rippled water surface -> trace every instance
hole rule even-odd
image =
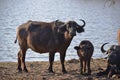
[[[29,20],[42,21],[50,22],[55,20],[58,19],[62,21],[74,20],[78,22],[79,24],[83,24],[78,20],[80,19],[84,19],[86,22],[85,32],[80,34],[77,34],[77,36],[75,36],[72,42],[67,51],[67,53],[66,60],[74,58],[78,58],[78,57],[75,50],[73,48],[74,46],[79,44],[80,42],[81,41],[86,39],[91,41],[94,45],[95,49],[94,53],[93,58],[97,58],[104,57],[100,50],[100,46],[105,42],[109,42],[110,43],[109,45],[105,47],[107,49],[110,45],[115,44],[117,44],[116,36],[118,28],[120,28],[120,1],[118,0],[116,0],[116,1],[115,5],[109,6],[110,2],[105,3],[106,0],[0,0],[0,61],[17,61],[17,54],[19,49],[18,44],[14,44],[14,42],[16,35],[16,28],[21,24]],[[39,54],[35,52],[34,52],[29,49],[27,52],[26,57],[26,61],[48,61],[48,54]],[[57,52],[55,59],[55,60],[59,60],[59,55]]]

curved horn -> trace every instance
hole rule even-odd
[[[82,28],[83,27],[87,24],[86,23],[84,20],[81,19],[79,20],[83,22]]]
[[[101,46],[101,50],[103,54],[104,53],[108,51],[104,50],[104,45],[108,44],[109,43],[105,43]]]
[[[57,22],[60,20],[58,19],[56,20],[55,20],[54,24],[55,22],[55,26],[57,26]]]

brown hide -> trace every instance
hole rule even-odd
[[[64,65],[65,55],[66,55],[66,51],[71,42],[71,41],[76,34],[76,32],[84,32],[84,31],[83,27],[85,26],[85,22],[86,21],[82,20],[84,24],[82,26],[78,25],[75,21],[69,21],[65,23],[57,20],[56,21],[50,22],[41,22],[33,21],[29,21],[19,26],[17,30],[17,36],[15,42],[16,43],[17,39],[20,47],[20,51],[18,53],[18,70],[21,71],[23,70],[27,72],[27,69],[25,63],[25,57],[27,49],[30,48],[34,51],[40,53],[44,53],[49,52],[49,60],[50,64],[49,69],[50,72],[53,72],[52,65],[54,60],[54,56],[56,52],[59,52],[60,54],[60,58],[62,66],[62,71],[65,72],[66,72]]]
[[[88,71],[87,72],[89,74],[91,74],[90,63],[91,58],[93,54],[94,48],[93,44],[89,41],[88,40],[85,40],[81,41],[81,42],[79,46],[77,46],[73,47],[77,50],[78,57],[79,55],[81,68],[80,70],[82,75],[84,71],[85,73],[86,71],[86,66]]]

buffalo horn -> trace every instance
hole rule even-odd
[[[103,53],[107,52],[106,51],[104,48],[104,44],[105,45],[109,43],[104,43],[101,47],[102,54]]]
[[[84,27],[86,24],[84,20],[80,19],[80,21],[84,22],[83,23],[82,27]]]
[[[60,20],[56,19],[58,20],[55,20],[55,26],[57,26],[57,22]]]

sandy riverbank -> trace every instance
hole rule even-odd
[[[105,59],[94,59],[91,61],[91,65],[92,73],[90,76],[80,75],[79,68],[80,70],[79,61],[80,60],[73,59],[71,60],[69,60],[65,62],[65,66],[68,72],[67,74],[62,74],[61,69],[61,65],[59,61],[55,61],[53,67],[55,73],[53,74],[54,73],[49,73],[47,70],[47,69],[49,65],[49,63],[45,61],[37,62],[26,62],[26,65],[29,71],[28,73],[18,73],[16,69],[17,67],[17,63],[15,62],[0,62],[0,80],[110,80],[106,77],[108,76],[102,76],[100,77],[96,76],[96,73],[107,68],[106,67],[107,64]],[[119,78],[110,78],[115,80]]]

